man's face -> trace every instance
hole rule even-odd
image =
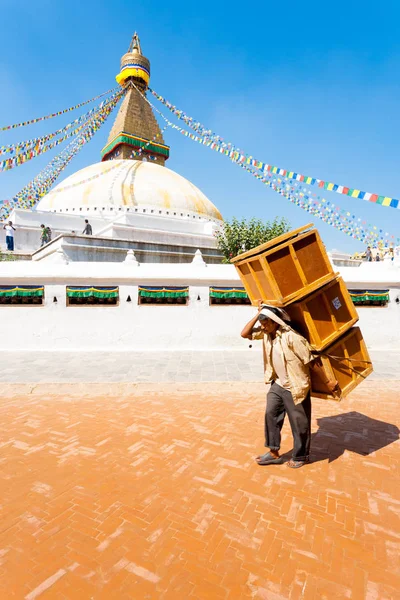
[[[264,318],[259,320],[261,328],[264,332],[269,334],[274,333],[278,329],[279,325],[272,320],[268,318]]]

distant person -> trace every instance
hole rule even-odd
[[[368,246],[366,252],[366,260],[370,262],[372,261],[372,251],[370,246]]]
[[[12,221],[9,221],[8,224],[3,226],[3,228],[6,232],[6,246],[8,251],[14,251],[14,231],[16,230],[12,223]]]
[[[85,219],[85,227],[82,233],[83,234],[88,235],[92,235],[92,227],[87,219]]]
[[[41,235],[41,247],[50,242],[52,233],[50,227],[43,224],[41,224],[41,230],[42,228]]]
[[[381,253],[377,252],[375,260],[378,262],[381,260],[380,255],[380,254]]]

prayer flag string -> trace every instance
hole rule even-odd
[[[93,115],[95,114],[110,102],[112,98],[107,101],[103,101],[101,104],[73,122],[69,124],[64,128],[57,131],[42,138],[38,138],[35,140],[27,141],[27,147],[20,146],[19,151],[16,155],[0,162],[0,172],[10,170],[19,166],[36,157],[45,153],[61,144],[69,138],[73,137],[81,131],[88,123]],[[47,145],[44,142],[54,138],[58,134],[63,131],[67,131],[64,135]],[[71,130],[75,122],[81,123],[78,126]]]
[[[124,89],[119,91],[100,109],[95,113],[82,130],[59,155],[58,155],[28,184],[15,196],[10,200],[5,200],[0,207],[0,219],[3,220],[8,217],[13,208],[33,209],[37,203],[49,190],[61,173],[67,166],[73,158],[101,127],[118,103],[127,90]]]
[[[111,93],[117,92],[121,88],[113,88],[91,99],[76,105],[60,111],[45,116],[14,124],[2,127],[0,127],[0,131],[4,131],[13,129],[25,126],[39,122],[45,120],[59,116],[68,112],[70,112],[97,100]]]
[[[200,122],[187,115],[181,110],[161,96],[153,90],[149,88],[150,92],[179,119],[182,119],[188,126],[201,135],[212,140],[212,143],[219,145],[222,153],[226,153],[237,162],[251,166],[264,172],[267,171],[284,178],[317,187],[323,190],[335,192],[352,198],[356,198],[383,206],[400,209],[400,200],[383,195],[372,193],[326,181],[268,164],[242,152],[240,149],[230,142],[225,142],[222,138],[203,126]]]
[[[69,123],[55,131],[40,137],[34,138],[3,146],[0,146],[0,155],[26,152],[29,148],[37,152],[42,148],[44,143],[56,137],[60,134],[85,121],[105,104],[108,100],[104,100],[100,105],[93,108]]]
[[[395,236],[385,233],[375,225],[369,224],[365,229],[366,222],[362,223],[356,216],[334,204],[328,202],[324,199],[313,200],[310,196],[301,191],[300,192],[269,171],[265,171],[261,174],[250,165],[241,161],[225,147],[216,143],[209,137],[204,137],[187,131],[173,123],[146,98],[145,99],[150,105],[170,127],[178,131],[183,135],[211,149],[228,157],[235,163],[276,192],[304,210],[349,236],[360,241],[370,243],[391,243],[395,242]],[[400,238],[396,238],[399,243]]]

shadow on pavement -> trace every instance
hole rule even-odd
[[[327,459],[332,462],[341,456],[347,450],[364,456],[368,455],[389,445],[399,439],[399,428],[395,425],[374,419],[355,411],[339,415],[321,418],[317,420],[319,428],[312,436],[311,445],[311,462],[316,462]]]

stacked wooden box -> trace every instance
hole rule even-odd
[[[372,372],[372,365],[360,329],[354,326],[359,319],[350,296],[342,279],[333,269],[317,230],[310,224],[289,232],[232,259],[252,304],[257,307],[260,300],[264,303],[285,308],[291,318],[291,326],[308,340],[314,350],[320,355],[327,379],[337,379],[341,389],[341,396],[332,396],[319,378],[312,373],[312,396],[321,398],[338,400],[345,396]]]

